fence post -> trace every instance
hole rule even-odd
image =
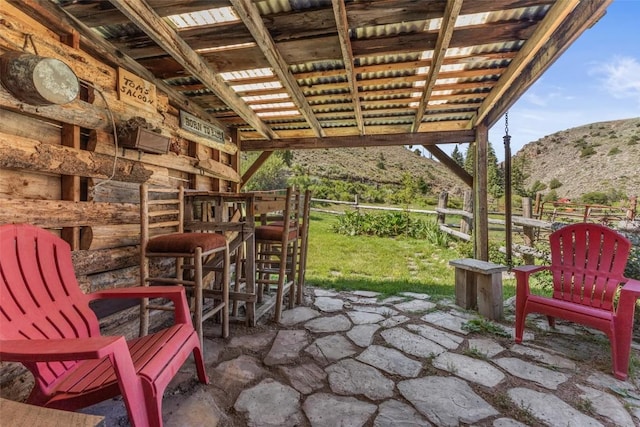
[[[534,228],[530,226],[524,225],[523,227],[524,243],[525,245],[534,248]],[[532,208],[531,199],[527,197],[522,197],[522,209],[524,218],[532,218]],[[523,254],[523,259],[526,265],[530,265],[534,264],[534,256],[530,254]],[[536,202],[537,204],[537,197]]]
[[[637,206],[637,196],[633,196],[629,198],[629,206],[626,213],[626,216],[625,216],[628,221],[632,221],[635,219]]]
[[[463,205],[463,210],[466,212],[473,213],[473,194],[472,190],[465,190],[464,194]],[[473,224],[473,218],[462,217],[460,224],[460,232],[471,235]]]
[[[446,209],[448,204],[448,193],[444,191],[440,193],[438,200],[438,206],[436,206],[440,209]],[[437,223],[441,225],[445,225],[445,214],[443,213],[438,212],[437,217]]]
[[[541,202],[541,194],[540,192],[536,192],[535,207],[534,211],[535,211],[537,219],[542,219],[541,217],[543,205]]]

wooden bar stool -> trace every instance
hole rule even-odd
[[[267,204],[278,210],[277,222],[270,221],[274,216],[263,213],[262,224],[255,228],[255,238],[256,254],[255,258],[256,270],[256,283],[258,290],[258,301],[263,303],[258,312],[257,317],[263,314],[275,305],[274,321],[279,322],[284,302],[284,295],[288,294],[288,303],[290,308],[294,307],[296,287],[295,282],[298,252],[298,238],[300,223],[300,193],[289,186],[284,197],[280,196],[266,196],[274,198],[262,204]],[[264,290],[271,291],[274,286],[276,295],[269,301],[264,301]],[[260,206],[260,202],[257,195],[256,206]],[[262,213],[257,208],[257,213]]]
[[[304,193],[300,195],[300,200],[299,204],[300,214],[297,237],[298,243],[295,278],[296,290],[295,289],[296,303],[300,306],[303,302],[303,291],[306,272],[306,266],[308,246],[309,221],[310,213],[311,191],[307,189]],[[268,223],[271,225],[283,225],[283,221],[279,220]]]
[[[193,297],[191,308],[194,318],[194,326],[203,344],[203,321],[218,313],[222,313],[222,335],[225,339],[229,334],[229,276],[230,266],[229,247],[226,239],[222,234],[201,232],[184,232],[184,189],[154,188],[142,183],[140,190],[141,238],[140,244],[141,260],[140,282],[144,287],[153,284],[180,284],[188,288]],[[210,298],[213,302],[205,305],[207,296],[204,291],[213,280],[215,273],[205,267],[213,262],[215,257],[222,257],[222,298]],[[167,310],[166,305],[150,304],[149,300],[143,300],[141,307],[140,335],[147,335],[149,327],[149,310]],[[155,272],[150,271],[150,258],[160,259],[175,259],[175,270],[169,275],[159,266]]]

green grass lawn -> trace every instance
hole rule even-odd
[[[369,236],[343,236],[332,231],[332,227],[338,220],[335,215],[312,212],[310,222],[310,228],[306,280],[307,285],[340,290],[367,290],[380,292],[386,296],[406,291],[426,293],[435,298],[454,298],[454,269],[448,265],[449,260],[462,257],[457,251],[454,243],[447,248],[438,247],[424,240],[401,238],[385,238]],[[504,298],[514,295],[514,285],[512,280],[504,280]]]

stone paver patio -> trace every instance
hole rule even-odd
[[[433,303],[426,294],[406,293],[400,298],[379,299],[373,292],[336,292],[307,287],[305,305],[285,311],[280,326],[268,321],[255,329],[233,324],[229,340],[207,339],[205,355],[211,382],[208,386],[196,383],[193,364],[187,363],[170,386],[164,398],[163,414],[166,426],[253,426],[260,427],[311,426],[316,427],[359,426],[392,427],[469,425],[503,427],[526,426],[640,426],[640,394],[637,375],[625,382],[618,381],[609,373],[610,359],[608,341],[600,333],[561,322],[557,331],[527,328],[524,345],[515,344],[512,338],[493,334],[482,328],[469,331],[468,322],[479,317],[475,313],[465,311],[448,302]],[[122,401],[117,399],[88,408],[85,412],[107,415],[107,425],[128,425]],[[505,303],[506,320],[497,326],[512,335],[512,302]],[[530,316],[529,325],[545,326],[543,321]],[[209,336],[217,336],[212,326]],[[476,321],[473,325],[487,325]]]

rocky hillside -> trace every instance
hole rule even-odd
[[[627,196],[640,195],[640,118],[594,123],[558,132],[527,144],[514,156],[514,163],[523,158],[527,177],[525,187],[529,188],[537,181],[546,185],[545,194],[553,185],[558,196],[578,200],[582,194],[595,191],[608,192],[615,190],[623,193]],[[293,164],[301,166],[310,176],[382,184],[400,184],[405,173],[417,178],[421,177],[430,184],[434,193],[444,190],[460,195],[466,186],[442,164],[401,146],[312,150],[298,150],[293,152]],[[466,145],[462,145],[459,150],[466,153]]]
[[[538,181],[548,186],[544,192],[548,192],[552,180],[562,185],[554,189],[558,196],[570,198],[575,200],[585,193],[597,191],[601,192],[620,191],[627,196],[640,195],[640,118],[594,123],[558,132],[527,144],[516,154],[516,158],[524,158],[525,171],[529,176],[525,182],[528,188]]]
[[[314,150],[299,150],[293,152],[293,164],[301,166],[310,176],[382,184],[400,184],[404,174],[409,174],[416,179],[422,178],[430,184],[433,192],[437,193],[443,190],[458,194],[465,188],[465,184],[449,171],[445,166],[434,160],[422,156],[402,146],[385,147],[349,148]]]

